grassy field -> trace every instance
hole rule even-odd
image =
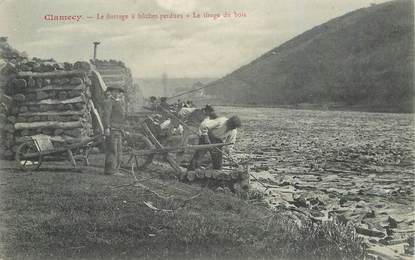
[[[278,258],[295,259],[309,258],[313,259],[362,258],[363,246],[351,227],[329,223],[324,225],[312,223],[300,214],[296,215],[287,211],[275,212],[271,211],[258,200],[242,200],[231,194],[219,194],[207,189],[178,182],[155,166],[150,173],[142,173],[138,177],[147,188],[135,185],[131,176],[103,176],[98,173],[102,170],[93,167],[85,168],[80,171],[72,171],[66,166],[50,164],[38,172],[26,173],[6,167],[7,163],[2,163],[1,178],[1,259],[8,259],[266,259]]]

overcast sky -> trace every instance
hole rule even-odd
[[[53,58],[60,61],[90,60],[93,52],[92,41],[101,41],[98,51],[98,58],[123,60],[131,69],[134,77],[159,77],[164,71],[171,77],[221,77],[248,63],[262,54],[301,33],[331,19],[357,9],[368,6],[372,3],[381,3],[385,0],[87,0],[0,0],[0,33],[8,37],[11,45],[21,51],[25,51],[31,56],[46,58]],[[246,13],[246,18],[220,18],[216,20],[203,18],[196,19],[186,18],[186,14],[200,13],[221,14],[234,11]],[[173,14],[184,14],[184,19],[153,20],[145,19],[131,19],[132,13]],[[48,14],[57,15],[82,15],[81,21],[47,21],[43,18]],[[96,20],[97,13],[104,14],[130,15],[126,21],[115,20]]]

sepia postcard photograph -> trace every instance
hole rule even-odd
[[[0,260],[91,259],[101,260],[158,259],[235,260],[308,259],[410,260],[415,258],[415,178],[414,0],[0,0]]]

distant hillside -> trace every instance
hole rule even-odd
[[[211,78],[167,78],[167,96],[173,95],[177,93],[182,93],[183,91],[190,90],[193,86],[195,84],[199,82],[205,84],[210,83],[217,79]],[[145,97],[154,96],[164,96],[162,77],[158,78],[134,78],[134,81],[138,83],[142,90]]]
[[[271,105],[299,105],[308,103],[329,107],[357,108],[362,110],[408,112],[413,110],[414,85],[413,56],[414,19],[413,12],[414,8],[412,0],[398,0],[361,9],[354,11],[309,30],[261,56],[249,64],[242,67],[221,79],[213,82],[207,92],[234,104]]]

